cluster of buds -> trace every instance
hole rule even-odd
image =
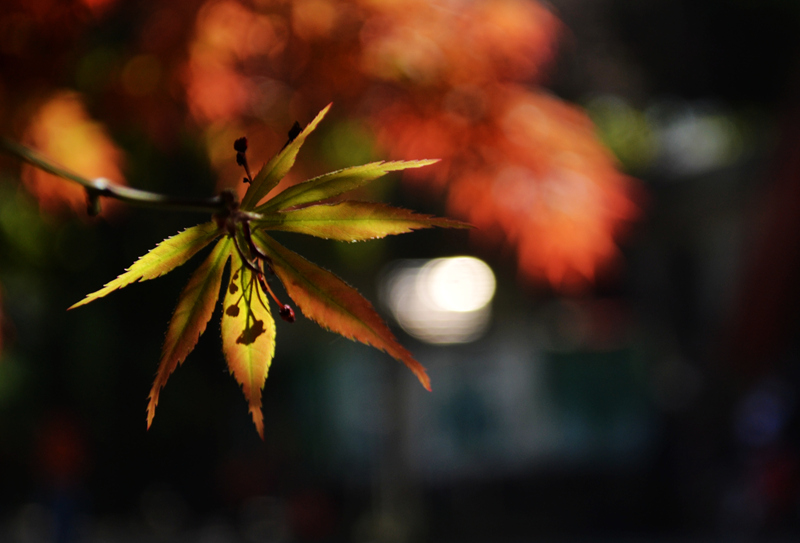
[[[265,276],[266,271],[274,276],[270,257],[260,250],[253,240],[249,219],[240,213],[236,213],[237,209],[232,209],[225,221],[226,227],[243,262],[256,276],[265,293],[268,293],[280,308],[279,315],[283,320],[291,323],[295,321],[295,314],[292,307],[280,301],[271,288]],[[247,176],[242,180],[246,183],[252,183],[253,179],[249,167],[246,154],[247,148],[247,140],[245,136],[234,141],[234,149],[237,153],[236,158],[237,164],[243,167]],[[241,246],[236,231],[237,224],[241,224],[243,237],[249,251],[245,251]],[[290,132],[290,142],[292,138],[292,132]]]
[[[234,141],[234,148],[237,152],[236,159],[237,164],[245,169],[246,176],[243,180],[244,183],[252,183],[253,179],[247,160],[246,153],[248,146],[246,137],[242,137]]]

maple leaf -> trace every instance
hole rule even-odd
[[[292,128],[288,144],[253,177],[246,158],[247,144],[243,137],[235,142],[236,160],[247,172],[248,189],[239,205],[229,192],[227,209],[214,216],[214,221],[193,227],[165,240],[133,264],[125,273],[71,307],[79,307],[135,282],[156,278],[183,264],[217,238],[221,238],[183,289],[171,319],[147,407],[147,427],[151,426],[161,391],[170,375],[190,355],[213,313],[228,262],[230,266],[225,289],[221,322],[222,349],[230,372],[241,386],[258,433],[263,438],[262,392],[275,351],[276,325],[271,313],[269,299],[275,301],[282,319],[293,323],[295,316],[292,306],[279,302],[266,278],[275,275],[301,313],[328,330],[379,349],[406,365],[429,391],[430,381],[425,369],[397,340],[370,303],[343,280],[279,244],[267,232],[274,231],[294,232],[339,241],[365,241],[431,227],[470,228],[465,222],[416,213],[379,203],[354,201],[331,203],[331,199],[391,172],[431,165],[437,160],[378,162],[339,170],[294,185],[263,201],[293,166],[302,144],[327,113],[328,105],[304,129]]]

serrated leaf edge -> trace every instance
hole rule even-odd
[[[161,242],[131,265],[125,272],[99,290],[89,294],[82,300],[69,307],[69,311],[103,297],[114,291],[125,287],[133,283],[157,278],[170,272],[185,263],[222,233],[214,221],[189,228]],[[185,244],[181,247],[174,247],[181,242]],[[172,249],[172,255],[168,253],[167,249]],[[164,259],[170,260],[164,265]]]
[[[240,386],[248,404],[248,408],[259,436],[263,439],[262,393],[275,352],[276,336],[275,322],[271,314],[266,293],[260,291],[260,286],[252,273],[242,262],[237,252],[232,253],[231,275],[223,303],[223,311],[220,324],[224,354],[229,370]],[[238,329],[230,328],[241,320],[230,323],[230,319],[237,319],[242,301],[254,320],[263,317],[263,332],[256,337],[251,345],[244,345],[230,334],[239,334]],[[234,304],[237,309],[237,315],[230,316],[227,312],[233,299],[238,295],[239,297]],[[267,350],[266,361],[253,360],[265,346]],[[254,364],[264,363],[263,376],[254,374]],[[257,344],[263,334],[267,334],[265,339],[269,342],[266,346]],[[245,364],[246,377],[241,374],[236,364]],[[249,360],[234,360],[235,356],[244,357]],[[234,292],[233,286],[238,279],[239,283]],[[245,298],[248,288],[250,299]],[[247,328],[241,332],[242,337]]]
[[[394,161],[388,162],[380,161],[362,165],[345,168],[324,174],[289,187],[255,209],[258,213],[266,213],[285,210],[295,206],[308,205],[324,201],[367,184],[391,172],[423,167],[437,163],[439,159],[427,159],[411,161]],[[313,191],[317,192],[312,197],[307,194]]]
[[[264,230],[274,230],[298,233],[337,241],[354,242],[381,239],[387,236],[409,233],[416,230],[436,227],[443,228],[475,228],[470,224],[457,220],[416,213],[410,210],[391,206],[382,203],[347,200],[342,202],[316,205],[274,214],[254,223]],[[395,229],[376,228],[372,235],[367,234],[368,228],[355,226],[368,222],[396,224]],[[339,234],[326,231],[326,227],[338,227],[343,231]],[[330,217],[326,217],[325,211],[330,211]],[[354,227],[349,232],[347,227]]]
[[[326,115],[332,106],[332,102],[321,110],[317,115],[304,129],[300,134],[271,159],[267,163],[257,174],[242,200],[242,209],[249,209],[257,205],[280,181],[292,167],[299,151],[308,135],[312,132]],[[283,164],[284,160],[288,160],[288,165]],[[273,173],[278,170],[278,174]]]
[[[161,360],[150,392],[147,410],[147,429],[152,424],[160,394],[169,377],[193,350],[207,326],[218,300],[223,273],[231,254],[231,240],[227,237],[220,240],[201,266],[195,271],[182,291],[170,321],[162,350]]]
[[[430,380],[425,369],[397,340],[370,302],[355,289],[333,273],[309,261],[300,255],[286,248],[264,233],[259,232],[254,237],[259,247],[271,257],[273,268],[283,283],[287,292],[304,315],[318,323],[322,327],[352,340],[356,340],[385,352],[408,367],[426,389],[431,391]],[[333,328],[329,323],[321,322],[304,307],[293,293],[295,286],[291,282],[291,277],[299,277],[307,284],[317,291],[316,297],[323,300],[323,305],[333,305],[363,326],[378,340],[377,344]],[[371,314],[382,329],[376,332],[372,324],[366,322],[351,309],[333,299],[281,256],[277,251],[282,251],[318,272],[352,292],[363,305],[364,310]],[[319,294],[328,296],[328,303]]]

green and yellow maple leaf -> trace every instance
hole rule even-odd
[[[369,302],[340,278],[284,247],[269,235],[270,231],[294,232],[337,241],[364,241],[430,227],[468,228],[468,223],[420,214],[379,203],[354,201],[330,202],[332,198],[364,185],[390,172],[431,165],[437,160],[380,162],[338,170],[289,187],[266,201],[262,201],[290,170],[303,143],[329,110],[329,104],[251,179],[246,157],[246,139],[236,141],[237,160],[246,170],[250,184],[240,206],[230,195],[227,210],[214,216],[214,221],[190,228],[162,242],[138,260],[123,274],[73,306],[81,306],[135,282],[156,278],[183,264],[217,238],[221,237],[182,292],[169,325],[147,410],[147,427],[152,424],[160,393],[169,376],[194,348],[214,312],[227,265],[231,262],[224,294],[221,328],[223,352],[230,372],[242,387],[256,429],[263,440],[262,392],[275,350],[276,325],[270,310],[269,298],[274,299],[283,320],[294,321],[292,306],[280,304],[265,278],[272,273],[282,282],[288,295],[305,316],[331,331],[382,350],[407,366],[429,391],[430,380],[423,366],[400,344]]]

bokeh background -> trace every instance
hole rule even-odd
[[[175,0],[5,0],[0,8],[0,132],[84,174],[174,195],[206,196],[228,187],[243,189],[232,144],[246,134],[251,164],[264,162],[281,147],[294,120],[305,124],[330,101],[334,109],[307,143],[286,183],[370,160],[441,158],[439,165],[379,181],[358,196],[471,221],[474,232],[432,230],[366,244],[344,245],[287,235],[280,240],[345,278],[369,298],[432,376],[433,393],[426,393],[406,369],[380,352],[325,332],[306,320],[278,324],[277,352],[264,392],[265,440],[258,439],[235,381],[226,372],[214,316],[206,334],[164,390],[153,427],[145,432],[145,407],[170,313],[193,265],[68,313],[65,309],[112,278],[159,241],[208,217],[125,207],[106,201],[101,218],[88,219],[80,189],[0,157],[0,542],[266,541],[445,542],[607,541],[792,540],[800,534],[800,454],[797,386],[800,382],[800,129],[798,47],[800,8],[793,0]]]

